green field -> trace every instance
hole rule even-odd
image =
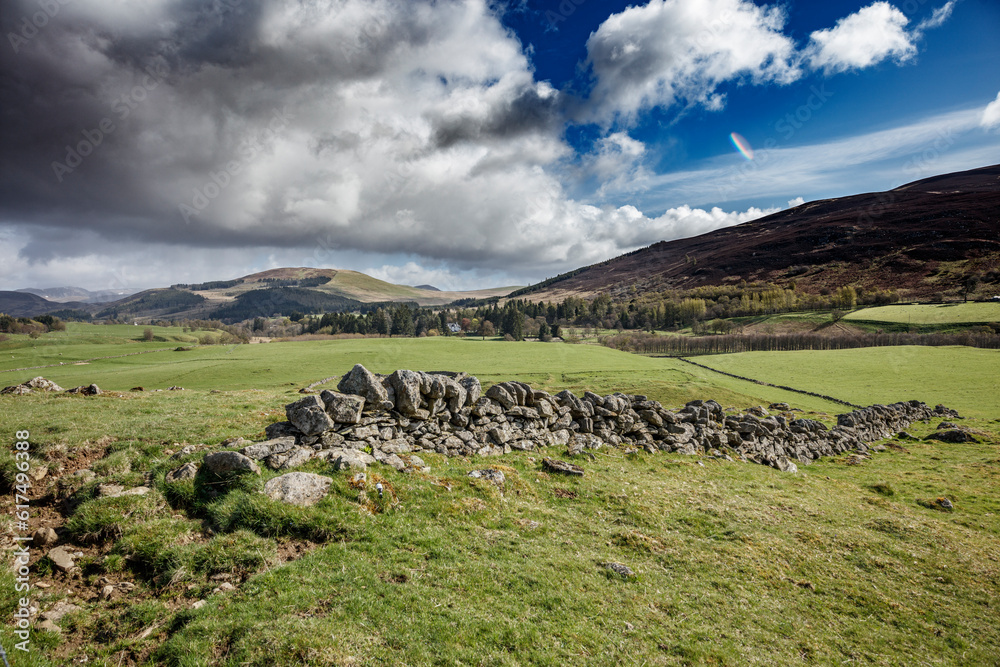
[[[679,361],[632,355],[597,346],[449,338],[340,340],[201,347],[174,353],[186,333],[156,330],[169,343],[139,343],[134,328],[75,327],[64,333],[4,340],[0,386],[42,375],[67,387],[94,382],[113,392],[103,396],[45,395],[0,396],[0,427],[7,433],[30,428],[37,462],[54,470],[32,494],[32,512],[65,513],[64,537],[85,553],[80,580],[54,573],[45,560],[35,564],[31,577],[53,585],[31,593],[42,608],[67,597],[84,608],[60,621],[62,635],[35,631],[29,655],[15,654],[11,665],[374,665],[628,665],[866,664],[994,665],[1000,648],[1000,502],[995,495],[1000,476],[1000,352],[960,348],[893,348],[699,357],[698,362],[729,372],[866,404],[914,398],[958,408],[982,442],[956,445],[917,440],[849,466],[845,457],[822,460],[792,476],[758,465],[670,454],[627,454],[609,447],[576,461],[588,471],[582,479],[543,474],[537,453],[518,452],[484,461],[421,454],[433,472],[409,476],[381,466],[373,470],[397,493],[399,503],[373,515],[361,510],[347,476],[311,462],[305,469],[334,477],[331,494],[313,509],[287,508],[240,489],[211,502],[163,482],[163,473],[201,454],[170,460],[179,443],[217,443],[233,435],[261,440],[265,425],[284,418],[283,405],[299,397],[298,388],[361,363],[372,369],[464,370],[490,382],[517,378],[540,388],[642,393],[675,407],[692,398],[714,398],[729,408],[784,401],[820,420],[848,408],[829,401],[726,377]],[[117,507],[89,497],[98,482],[138,485],[151,470],[158,492]],[[54,469],[87,466],[101,477],[75,491],[84,502],[69,512]],[[30,359],[84,359],[157,348],[169,350],[22,372],[6,370]],[[501,466],[508,480],[501,489],[466,477],[484,466]],[[0,607],[8,620],[16,607],[12,574],[0,574]],[[96,596],[106,581],[135,581],[137,590],[101,602]],[[212,595],[211,572],[233,573],[236,590]],[[637,575],[626,580],[600,566],[609,561],[627,564]],[[926,507],[936,497],[949,497],[956,511],[947,513]],[[11,656],[14,638],[10,624],[0,627],[0,642]],[[934,422],[909,429],[919,438],[934,430]],[[175,385],[186,391],[147,391]]]
[[[917,399],[932,405],[943,403],[970,416],[991,419],[1000,418],[1000,351],[957,347],[902,346],[833,351],[761,352],[699,357],[698,362],[716,369],[774,384],[779,384],[826,395],[861,405]]]
[[[849,320],[903,324],[966,324],[1000,322],[1000,302],[977,302],[971,303],[936,304],[914,304],[874,307],[861,309],[847,314],[844,319]]]

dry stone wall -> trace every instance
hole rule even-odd
[[[338,390],[308,396],[286,406],[287,420],[267,427],[268,441],[243,448],[242,453],[275,469],[293,468],[314,457],[326,458],[341,468],[362,468],[377,461],[402,470],[426,469],[420,452],[434,452],[450,456],[490,456],[551,446],[566,446],[571,454],[606,446],[737,458],[791,471],[818,458],[853,451],[867,452],[869,443],[894,435],[915,421],[957,414],[941,406],[932,408],[918,401],[873,406],[838,416],[837,426],[830,428],[815,420],[789,418],[790,413],[771,415],[761,407],[742,414],[729,414],[715,401],[692,401],[679,410],[670,410],[644,396],[618,393],[603,396],[587,391],[580,397],[567,390],[553,395],[519,382],[501,382],[483,392],[479,379],[464,373],[396,371],[390,375],[377,375],[358,364],[338,383]]]

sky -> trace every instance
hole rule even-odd
[[[657,0],[632,4],[615,0],[299,0],[3,0],[0,23],[0,289],[73,285],[93,290],[141,288],[232,278],[283,265],[354,269],[396,283],[460,290],[528,284],[657,242],[709,232],[816,199],[889,189],[924,177],[1000,163],[1000,4],[994,0],[837,1]]]

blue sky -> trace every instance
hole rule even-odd
[[[76,285],[93,289],[135,288],[233,277],[277,266],[318,266],[360,270],[393,282],[461,289],[532,282],[648,245],[744,222],[804,201],[888,189],[926,176],[1000,163],[1000,4],[990,0],[924,0],[754,3],[749,0],[654,0],[633,5],[595,0],[492,2],[485,0],[308,0],[296,3],[254,0],[220,2],[76,0],[40,15],[36,0],[13,0],[1,16],[0,88],[5,92],[0,157],[0,289]],[[731,132],[750,145],[745,156],[736,150]]]

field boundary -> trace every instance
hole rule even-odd
[[[830,396],[808,391],[798,389],[783,385],[778,385],[731,373],[712,368],[683,357],[667,357],[676,359],[695,366],[704,369],[733,378],[772,388],[776,388],[818,398],[851,407],[857,409],[862,409],[865,407],[839,399]]]

